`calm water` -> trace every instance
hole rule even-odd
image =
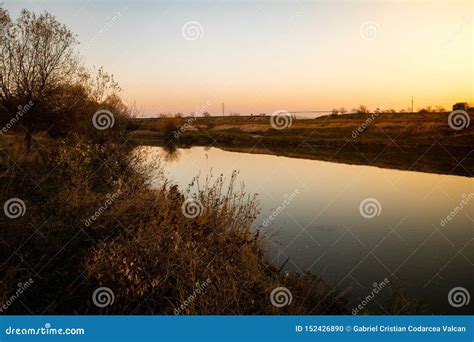
[[[448,292],[455,287],[464,287],[474,296],[474,179],[470,178],[386,169],[266,155],[230,152],[214,148],[194,147],[190,149],[179,149],[174,157],[164,162],[165,176],[184,189],[199,172],[202,178],[209,174],[230,176],[233,170],[239,170],[239,180],[244,182],[248,192],[257,193],[262,211],[255,223],[255,228],[265,226],[268,241],[267,256],[276,265],[282,265],[289,258],[284,268],[288,272],[310,271],[323,277],[328,282],[352,289],[350,307],[357,306],[373,289],[373,284],[388,279],[392,288],[402,288],[409,297],[416,298],[427,306],[427,313],[461,314],[473,311],[474,297],[467,306],[455,309],[448,304]],[[386,286],[381,294],[376,295],[369,305],[383,312],[390,289]],[[145,147],[151,161],[166,154],[160,147]],[[360,208],[361,202],[369,198],[376,212]],[[457,212],[445,225],[440,221],[457,208]]]

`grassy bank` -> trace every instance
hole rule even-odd
[[[345,305],[345,294],[313,274],[288,275],[280,272],[277,265],[270,265],[263,255],[264,241],[251,227],[259,206],[256,198],[235,187],[235,175],[224,190],[222,178],[210,179],[204,184],[192,184],[189,193],[182,192],[162,179],[158,190],[150,190],[148,176],[150,170],[142,167],[142,157],[133,152],[132,147],[122,142],[102,144],[75,139],[50,139],[44,136],[35,136],[32,150],[27,153],[16,135],[0,137],[0,156],[2,204],[12,197],[24,201],[23,215],[14,218],[1,215],[0,270],[2,277],[0,300],[8,306],[2,308],[2,313],[15,314],[92,314],[96,313],[123,314],[338,314],[350,312]],[[291,294],[291,303],[280,308],[272,304],[271,293],[277,287],[286,287]],[[103,307],[97,304],[96,289],[108,287],[114,300]],[[18,287],[31,279],[32,284],[18,296]],[[199,204],[187,213],[184,205],[192,199],[191,204]]]
[[[235,151],[274,154],[296,157],[410,170],[470,176],[474,173],[474,159],[471,153],[474,145],[474,131],[471,126],[461,130],[453,130],[448,124],[448,113],[381,113],[375,116],[371,114],[353,114],[324,116],[314,119],[293,119],[289,127],[279,130],[273,128],[269,117],[256,116],[252,117],[226,117],[147,119],[135,119],[131,125],[131,136],[136,143],[149,145],[161,145],[168,139],[178,146],[211,145]],[[180,134],[170,135],[170,125]],[[470,113],[471,122],[474,118],[474,114]]]
[[[315,274],[282,274],[280,265],[271,265],[264,256],[265,241],[257,227],[253,227],[258,210],[257,199],[236,186],[234,175],[229,187],[223,188],[224,178],[208,179],[205,184],[191,183],[187,192],[179,189],[164,178],[151,190],[149,177],[151,170],[143,166],[143,158],[131,143],[192,144],[220,144],[231,147],[251,147],[257,144],[274,148],[302,146],[337,148],[343,141],[337,130],[351,131],[343,123],[345,118],[333,117],[311,121],[295,121],[289,130],[270,130],[269,118],[201,118],[189,124],[189,118],[170,120],[130,120],[138,111],[134,105],[127,106],[121,98],[119,84],[102,68],[88,70],[77,50],[77,36],[47,11],[39,15],[24,9],[13,19],[0,3],[0,41],[2,86],[0,90],[0,190],[3,213],[0,217],[0,314],[339,314],[352,312],[346,305],[347,292],[326,283]],[[394,296],[393,312],[400,313],[400,304]],[[376,142],[384,139],[382,134],[368,146],[379,146]],[[152,167],[155,176],[161,170],[158,163]],[[390,302],[384,312],[392,312]],[[333,128],[323,126],[333,122]]]

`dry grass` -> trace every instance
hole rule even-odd
[[[235,175],[228,186],[223,178],[210,179],[204,184],[191,184],[189,192],[182,193],[163,178],[158,189],[152,190],[140,156],[122,145],[89,143],[72,139],[62,141],[44,140],[42,146],[25,155],[17,143],[2,140],[1,179],[2,201],[17,196],[25,201],[27,210],[24,216],[15,220],[2,217],[0,264],[3,285],[0,289],[0,299],[6,301],[16,289],[16,284],[32,278],[35,284],[7,309],[9,313],[32,313],[66,314],[76,313],[167,314],[179,313],[189,314],[338,314],[346,312],[345,295],[314,275],[284,275],[266,261],[262,253],[264,241],[251,228],[258,209],[256,199],[235,186]],[[96,308],[91,299],[93,291],[100,286],[108,286],[115,294],[115,303],[105,308]],[[269,300],[273,288],[286,286],[293,295],[292,304],[276,309]],[[201,203],[202,214],[193,219],[183,216],[182,205],[190,195]],[[90,225],[84,223],[110,199],[112,194],[113,200]],[[195,295],[196,283],[201,284],[208,279],[210,283],[202,293]]]
[[[272,128],[269,117],[224,117],[198,118],[193,122],[192,129],[188,129],[182,136],[183,140],[187,138],[198,140],[203,136],[212,136],[214,140],[225,142],[231,140],[243,141],[250,140],[249,133],[264,134],[263,143],[284,145],[303,141],[316,144],[326,141],[332,145],[342,145],[349,141],[356,145],[370,144],[387,145],[392,143],[391,139],[395,139],[400,146],[409,146],[432,145],[434,137],[439,138],[447,146],[470,147],[474,141],[474,132],[471,128],[456,132],[448,126],[448,113],[381,113],[374,117],[369,114],[349,114],[336,116],[332,115],[311,119],[293,119],[290,127],[280,131]],[[161,119],[141,119],[135,121],[135,129],[143,136],[149,136],[156,132],[160,132]],[[351,134],[371,118],[367,128],[354,139]],[[179,127],[183,125],[187,118],[181,118],[175,125]],[[474,113],[470,112],[471,120],[474,121]]]
[[[177,139],[173,139],[173,144],[185,147],[195,145],[210,145],[236,151],[255,151],[255,147],[259,147],[259,153],[265,153],[349,163],[410,170],[469,176],[474,173],[474,158],[470,155],[474,142],[474,132],[472,125],[461,130],[451,129],[448,124],[449,113],[382,113],[377,116],[366,114],[331,115],[312,119],[293,119],[291,126],[281,130],[272,129],[270,118],[265,116],[196,118],[192,123],[192,127],[182,132]],[[133,131],[129,133],[134,142],[141,145],[163,145],[163,134],[160,130],[160,119],[133,119]],[[188,118],[181,118],[177,126],[182,127]],[[470,111],[470,120],[474,122],[474,112]],[[462,160],[462,167],[458,164]]]
[[[250,230],[257,211],[256,199],[235,188],[235,174],[228,187],[224,187],[224,179],[220,177],[213,181],[209,180],[202,188],[196,184],[197,193],[195,197],[196,203],[201,203],[202,213],[194,219],[183,216],[181,206],[187,198],[173,187],[143,194],[134,197],[134,204],[156,213],[152,218],[145,216],[146,220],[136,220],[134,233],[129,237],[123,236],[117,240],[103,242],[93,250],[88,258],[87,273],[89,277],[104,285],[110,284],[119,299],[116,306],[110,308],[110,312],[135,312],[161,314],[171,314],[180,309],[199,284],[209,279],[210,284],[205,291],[179,311],[188,314],[227,314],[340,313],[344,311],[344,297],[338,298],[339,292],[329,287],[319,278],[312,276],[283,276],[266,261],[262,254],[262,240]],[[269,301],[271,291],[278,286],[289,287],[294,299],[292,305],[281,309],[275,308]]]

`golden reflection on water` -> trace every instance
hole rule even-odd
[[[269,235],[276,233],[275,237],[269,238],[268,257],[279,266],[290,257],[290,261],[284,268],[289,271],[311,271],[322,276],[329,281],[351,287],[356,301],[367,294],[367,286],[386,277],[418,298],[424,299],[433,308],[437,308],[432,312],[456,313],[446,303],[446,294],[453,286],[463,286],[474,290],[474,229],[474,201],[469,201],[444,227],[440,222],[461,204],[464,195],[474,192],[474,178],[385,169],[368,166],[353,165],[266,155],[230,152],[215,148],[194,147],[189,149],[178,149],[179,157],[169,159],[164,165],[165,176],[184,189],[195,176],[205,177],[210,174],[230,177],[232,171],[239,170],[239,178],[249,193],[258,193],[262,211],[255,224],[255,229],[262,229],[265,221],[292,194],[297,193],[271,221],[267,228],[263,229]],[[360,215],[359,204],[366,198],[375,198],[380,204],[380,215],[368,219]],[[165,151],[158,147],[144,147],[150,161],[165,155]]]

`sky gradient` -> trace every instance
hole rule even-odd
[[[221,113],[221,103],[225,102],[226,112],[256,113],[276,111],[329,110],[343,106],[349,110],[362,104],[372,108],[408,108],[414,95],[415,109],[429,105],[450,108],[454,102],[463,101],[474,102],[473,45],[473,1],[430,1],[420,2],[354,1],[350,2],[330,1],[180,1],[18,1],[4,0],[4,5],[14,19],[23,7],[38,12],[47,10],[76,33],[81,44],[79,49],[87,66],[101,66],[114,75],[121,86],[126,102],[136,102],[146,116],[162,113],[188,113],[204,109],[214,114]],[[191,29],[183,34],[183,26],[192,21]]]

